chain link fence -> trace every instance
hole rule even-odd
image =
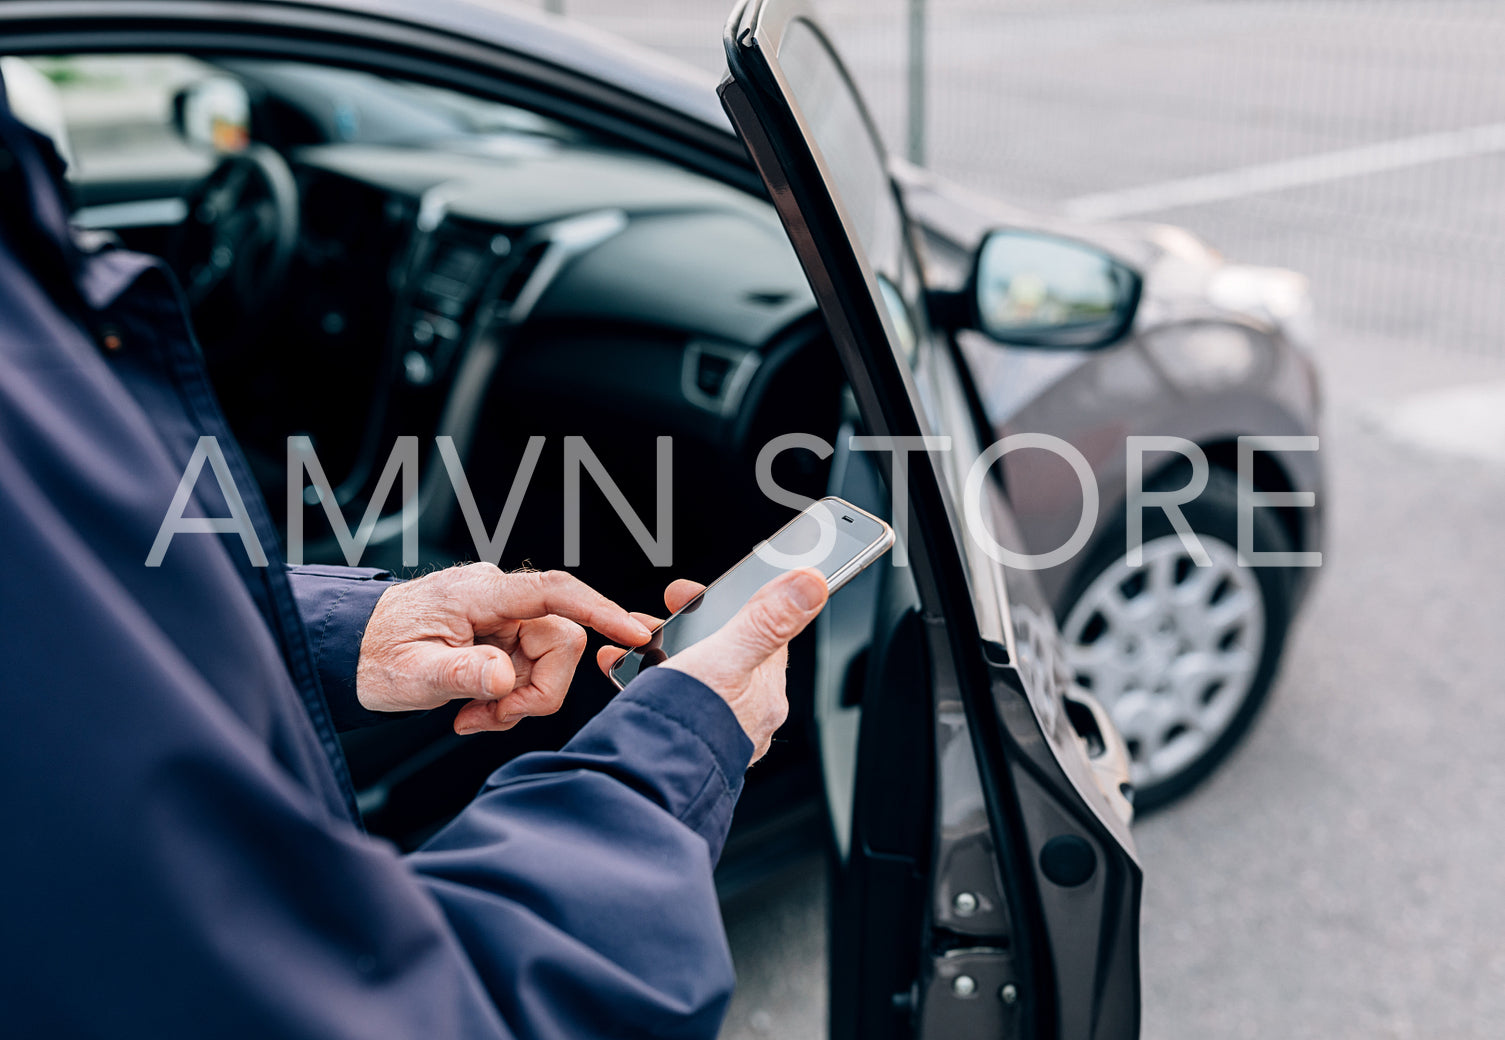
[[[920,143],[926,165],[962,183],[1028,207],[1089,217],[1164,221],[1188,227],[1241,261],[1293,267],[1308,274],[1329,327],[1437,347],[1505,354],[1505,315],[1497,288],[1505,273],[1505,4],[1467,0],[817,0],[816,9],[853,69],[891,150],[904,154]],[[721,71],[720,32],[731,0],[549,0],[544,6],[715,73]],[[911,119],[913,25],[917,8],[923,12],[923,101]]]

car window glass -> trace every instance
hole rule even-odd
[[[559,141],[577,141],[584,136],[560,123],[511,105],[434,86],[398,80],[362,71],[304,63],[263,59],[223,58],[215,66],[242,79],[250,86],[285,100],[310,126],[306,128],[319,142],[419,146],[445,141],[522,135]]]
[[[902,251],[902,218],[895,204],[882,152],[859,108],[855,96],[824,40],[808,22],[802,20],[791,23],[781,42],[778,56],[780,65],[812,133],[861,244],[876,272],[897,283]]]
[[[128,173],[132,167],[164,169],[178,162],[196,166],[202,162],[172,128],[172,99],[177,90],[212,73],[207,64],[181,55],[87,55],[6,59],[5,78],[18,114],[42,131],[56,139],[74,175]]]
[[[360,71],[274,60],[229,58],[207,61],[176,54],[122,54],[0,58],[16,115],[57,141],[73,176],[106,180],[142,171],[161,173],[183,169],[198,172],[206,156],[184,141],[173,126],[174,97],[186,87],[230,74],[254,90],[285,99],[310,121],[316,139],[340,142],[416,146],[442,139],[474,138],[478,146],[501,136],[578,142],[586,139],[579,131],[521,108],[436,87],[394,80]]]
[[[825,168],[829,186],[845,213],[858,250],[866,259],[877,283],[875,302],[888,321],[893,347],[911,369],[924,365],[922,345],[925,341],[923,282],[908,237],[907,224],[888,173],[884,148],[862,109],[856,93],[825,38],[810,22],[800,19],[790,23],[782,37],[778,53],[779,68]],[[932,428],[939,429],[947,425],[922,393],[918,405]]]
[[[480,134],[491,133],[521,133],[563,140],[583,139],[583,134],[554,120],[516,106],[462,94],[442,88],[413,83],[393,83],[392,85],[420,105],[449,112],[461,121],[469,132]]]
[[[781,41],[778,56],[780,66],[819,149],[864,252],[876,273],[887,277],[892,285],[900,284],[903,246],[901,215],[895,202],[880,143],[874,138],[852,90],[823,37],[806,20],[791,22]]]

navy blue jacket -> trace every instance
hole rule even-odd
[[[406,857],[361,831],[335,728],[362,721],[352,679],[363,628],[384,585],[374,571],[287,567],[276,558],[274,527],[216,406],[172,281],[155,261],[118,250],[82,251],[70,238],[52,150],[9,116],[0,94],[0,834],[0,1033],[20,1037],[238,1037],[277,1038],[714,1036],[731,992],[732,972],[711,875],[752,748],[724,701],[688,676],[657,668],[636,681],[559,752],[524,755],[495,773],[468,808],[420,850]],[[254,568],[238,535],[177,534],[159,568],[144,564],[193,447],[202,435],[218,437],[272,565]],[[193,498],[201,516],[229,515],[207,467]]]

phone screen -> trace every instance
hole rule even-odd
[[[827,498],[813,504],[705,590],[701,595],[659,627],[648,643],[627,653],[611,670],[612,679],[623,686],[643,671],[722,628],[760,588],[783,572],[809,566],[821,571],[830,584],[844,568],[880,544],[886,550],[893,536],[885,524],[837,499]]]

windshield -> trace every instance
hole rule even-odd
[[[446,139],[500,135],[522,135],[559,141],[580,141],[583,135],[574,129],[521,108],[436,87],[397,80],[354,70],[292,62],[226,58],[215,62],[222,69],[271,93],[314,122],[322,139],[333,142],[390,145],[420,145]]]

